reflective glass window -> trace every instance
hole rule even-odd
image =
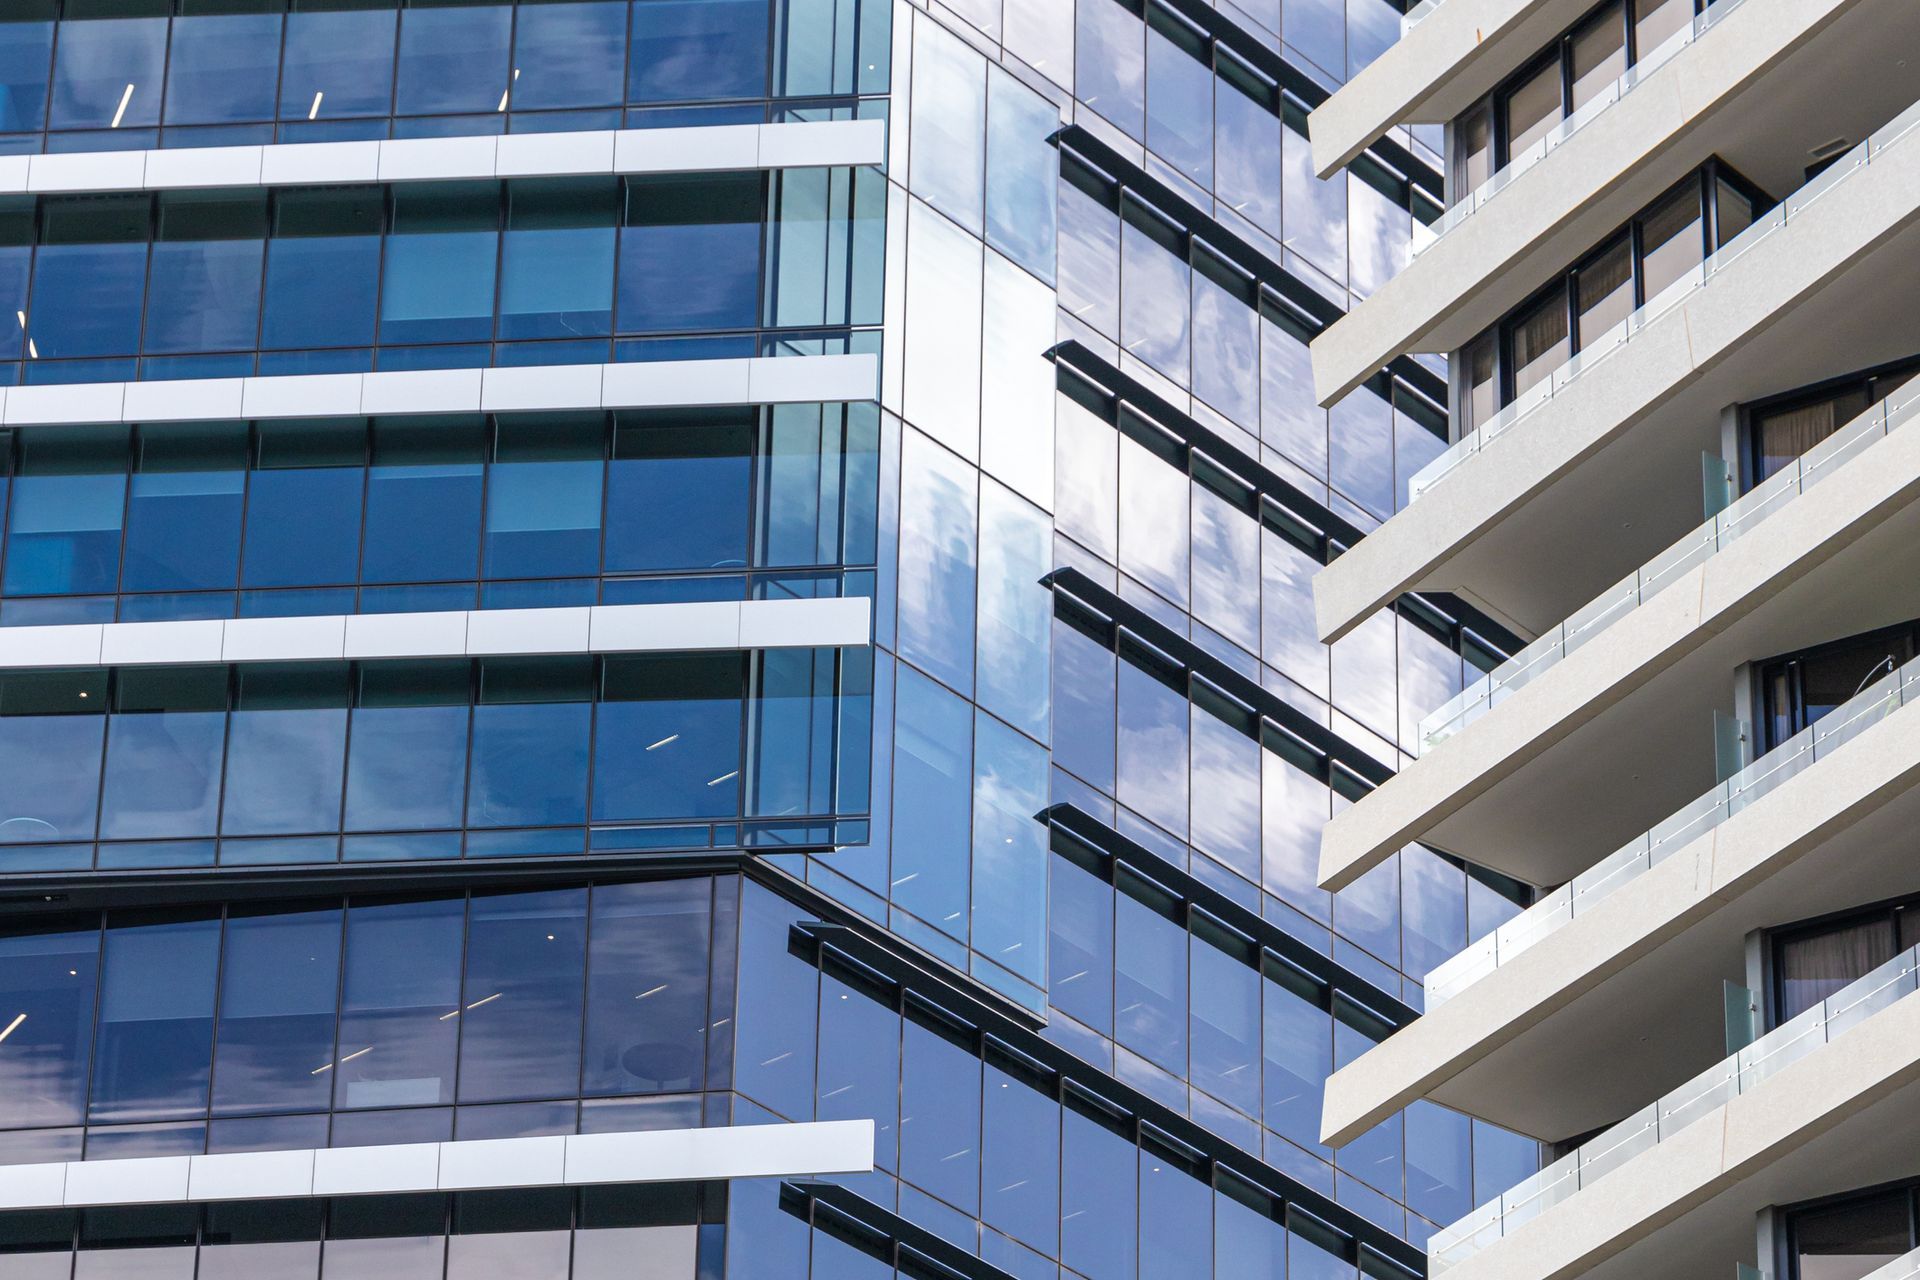
[[[608,471],[606,566],[608,572],[744,568],[747,564],[756,421],[751,409],[693,410],[622,412],[614,434],[614,457]],[[811,451],[817,458],[818,435]]]
[[[169,25],[164,4],[135,3],[114,8],[134,16],[78,18],[72,14],[61,25],[56,49],[49,126],[55,129],[101,129],[155,125],[159,121]]]
[[[588,1094],[626,1094],[699,1090],[704,1082],[711,882],[705,878],[597,887],[593,895],[583,1089]]]
[[[596,573],[599,567],[605,440],[604,416],[597,414],[559,414],[510,418],[498,420],[488,487],[485,532],[485,564],[488,577],[541,577]]]
[[[152,251],[143,351],[164,353],[252,349],[258,340],[265,225],[265,200],[258,196],[233,197],[204,193],[169,193],[159,201],[158,237]]]
[[[1565,362],[1570,354],[1566,297],[1562,289],[1557,288],[1520,314],[1510,325],[1513,394],[1518,396],[1548,377]]]
[[[1149,148],[1204,188],[1213,185],[1213,122],[1214,80],[1208,65],[1205,36],[1161,6],[1149,4],[1146,38],[1146,142]]]
[[[364,428],[356,423],[288,420],[258,423],[256,469],[250,476],[241,585],[253,587],[322,585],[353,582],[357,574],[363,491],[366,477]],[[288,519],[289,512],[300,512],[300,519]]]
[[[639,333],[752,327],[758,315],[761,224],[764,201],[760,174],[746,173],[699,177],[651,177],[628,179],[624,223],[619,243],[617,322],[622,333]],[[697,264],[699,288],[687,288],[690,264]],[[661,0],[639,0],[644,6]]]
[[[196,1116],[206,1109],[214,1026],[215,984],[221,925],[217,916],[109,920],[105,937],[99,1015],[89,1116],[95,1122],[156,1120]]]
[[[9,781],[0,791],[0,843],[91,839],[95,828],[106,691],[104,669],[72,672],[13,672],[0,675],[0,775]]]
[[[484,468],[484,428],[480,421],[439,417],[428,420],[401,418],[375,421],[372,431],[372,465],[368,473],[361,580],[368,582],[411,582],[470,579],[478,575]]]
[[[976,717],[972,858],[973,946],[978,953],[1037,985],[1045,980],[1046,893],[1048,853],[1046,831],[1033,817],[1046,807],[1045,783],[1047,758],[1044,748],[983,713]]]
[[[768,0],[634,0],[628,98],[631,103],[761,97],[767,92]]]
[[[59,430],[35,434],[21,446],[18,476],[13,480],[4,579],[0,578],[8,595],[104,593],[114,591],[118,578],[127,481],[125,473],[128,438],[124,427],[101,430]]]
[[[1060,1108],[1058,1102],[1009,1073],[989,1065],[985,1070],[983,1130],[983,1221],[1050,1256],[1057,1255],[1059,1232]]]
[[[1650,302],[1703,261],[1705,251],[1702,233],[1700,194],[1695,183],[1690,182],[1640,220],[1642,267],[1642,297]]]
[[[819,1120],[871,1118],[875,1125],[875,1163],[880,1169],[895,1170],[898,1166],[901,1047],[901,1020],[897,1011],[832,976],[822,976],[819,1033],[818,1095],[814,1115]]]
[[[1138,1203],[1137,1148],[1133,1142],[1070,1106],[1063,1109],[1061,1261],[1089,1280],[1133,1280],[1135,1270]]]
[[[1562,64],[1557,54],[1507,92],[1503,101],[1508,158],[1517,157],[1559,123],[1562,117]]]
[[[387,238],[385,267],[381,282],[380,341],[395,343],[482,341],[493,336],[498,211],[489,184],[420,184],[400,186],[393,195],[392,233]],[[409,19],[420,14],[471,12],[464,10],[407,10]]]
[[[459,826],[464,798],[470,712],[469,671],[465,662],[368,663],[356,669],[358,684],[350,729],[346,779],[345,828],[350,831],[449,828]]]
[[[1109,4],[1076,5],[1077,35],[1075,46],[1075,98],[1136,139],[1141,139],[1145,96],[1144,28],[1138,16],[1126,6]]]
[[[906,432],[902,442],[901,513],[898,619],[900,654],[951,686],[966,691],[972,688],[976,598],[975,571],[978,472],[958,458],[914,432]]]
[[[460,898],[354,904],[347,912],[346,951],[336,1059],[326,1075],[332,1079],[334,1106],[341,1108],[433,1105],[452,1101],[461,1003],[461,964],[466,905]]]
[[[457,112],[497,112],[505,109],[509,84],[509,48],[514,12],[512,4],[406,8],[402,13],[397,74],[396,110],[405,115]]]
[[[248,445],[244,423],[195,426],[184,424],[142,432],[128,491],[122,591],[174,591],[232,587],[237,579]]]
[[[282,35],[282,15],[276,12],[256,13],[239,12],[191,14],[191,10],[174,21],[167,58],[165,116],[168,125],[207,124],[270,120],[274,115]]]
[[[35,359],[132,354],[138,347],[148,254],[148,198],[144,196],[99,196],[47,202],[42,210],[42,243],[35,257],[34,292],[45,303],[29,318],[29,355]],[[110,25],[81,23],[68,26]]]
[[[916,23],[910,147],[911,190],[976,235],[981,231],[985,166],[987,94],[985,61],[958,38],[934,23]]]
[[[227,723],[227,671],[217,668],[125,668],[116,675],[114,713],[109,722],[100,832],[102,838],[205,837],[216,831]]]
[[[1627,62],[1623,5],[1615,2],[1604,9],[1573,35],[1571,42],[1571,109],[1576,111],[1599,96],[1626,70]]]
[[[807,917],[800,909],[750,880],[741,887],[739,994],[734,1055],[734,1084],[741,1093],[791,1120],[808,1116],[814,1103],[819,970],[788,952],[790,926]]]
[[[222,821],[223,834],[290,834],[339,830],[347,711],[346,667],[333,664],[288,665],[260,664],[237,668],[235,702],[229,730],[229,756]]]
[[[591,723],[591,663],[569,659],[496,659],[480,663],[479,704],[474,708],[471,775],[467,803],[468,824],[485,827],[579,823],[585,820],[589,732]]]
[[[260,342],[262,348],[333,347],[364,346],[373,343],[380,276],[381,236],[386,215],[379,191],[349,188],[284,191],[275,198],[273,236],[268,245]],[[359,16],[363,15],[293,15],[296,20],[303,16]]]
[[[1140,1280],[1183,1280],[1187,1277],[1211,1275],[1214,1271],[1212,1255],[1213,1193],[1207,1184],[1194,1177],[1176,1163],[1143,1146],[1138,1155],[1140,1190]]]
[[[600,337],[610,333],[617,186],[609,179],[591,178],[516,182],[508,185],[507,230],[502,243],[499,336],[504,339]],[[530,13],[547,12],[547,6],[527,6]]]
[[[968,704],[911,669],[902,668],[897,684],[893,808],[897,817],[894,850],[892,899],[900,906],[955,937],[966,937],[969,912],[969,839],[972,784],[972,711]]]
[[[1109,884],[1062,857],[1050,859],[1049,925],[1050,929],[1049,1004],[1107,1036],[1112,1033],[1113,951],[1113,891]]]
[[[213,1111],[231,1113],[258,1110],[313,1110],[326,1108],[333,1087],[328,1074],[333,1058],[343,912],[335,909],[233,915],[226,924],[217,1034]]]
[[[1844,1203],[1796,1213],[1790,1216],[1791,1251],[1798,1280],[1860,1280],[1907,1253],[1912,1243],[1910,1192],[1903,1189],[1859,1197]]]
[[[1184,385],[1188,381],[1191,352],[1191,269],[1180,255],[1170,227],[1148,231],[1128,221],[1121,228],[1124,287],[1122,296],[1121,341],[1123,348]]]
[[[989,66],[987,88],[986,197],[986,241],[1047,282],[1054,278],[1056,223],[1054,191],[1058,154],[1047,140],[1061,127],[1058,109],[999,68]]]
[[[901,1177],[970,1214],[979,1213],[981,1062],[974,1054],[910,1019],[905,1023],[901,1102]]]
[[[1188,830],[1190,704],[1183,692],[1126,660],[1119,663],[1117,694],[1117,777],[1116,798],[1170,832],[1184,838]]]
[[[626,69],[623,54],[627,33],[627,14],[623,5],[597,0],[571,0],[565,3],[523,4],[517,7],[510,105],[517,110],[525,110],[613,105],[621,101]]]
[[[395,45],[399,13],[393,7],[340,11],[297,11],[288,15],[281,75],[279,115],[285,120],[318,120],[386,114],[391,108]]]
[[[23,1127],[79,1123],[85,1101],[101,937],[99,929],[47,927],[14,928],[0,942],[0,1011],[10,1020],[19,1019],[8,1039],[13,1049],[0,1057],[0,1096],[5,1096],[7,1123]]]
[[[1116,1040],[1179,1078],[1186,1077],[1188,1044],[1188,935],[1185,929],[1124,892],[1116,896],[1116,936],[1127,941],[1116,950],[1115,986]]]
[[[680,816],[716,817],[738,813],[740,808],[741,718],[744,678],[739,654],[724,653],[619,657],[604,661],[603,689],[596,722],[593,819],[598,822]]]
[[[0,16],[0,133],[39,130],[45,123],[48,87],[53,39],[52,5],[26,4],[17,15]]]
[[[579,1080],[586,923],[586,890],[568,890],[476,896],[470,910],[465,981],[461,1005],[459,1099],[464,1102],[571,1095]]]

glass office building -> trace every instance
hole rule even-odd
[[[1540,1167],[1534,1139],[1419,1099],[1337,1150],[1320,1142],[1326,1078],[1423,1013],[1427,973],[1533,901],[1522,881],[1411,844],[1336,893],[1319,888],[1321,828],[1412,760],[1423,717],[1520,646],[1497,618],[1444,592],[1402,592],[1330,645],[1314,626],[1312,576],[1392,516],[1449,439],[1447,360],[1396,356],[1329,412],[1316,405],[1307,345],[1396,274],[1443,205],[1441,131],[1397,128],[1326,180],[1314,176],[1305,118],[1400,35],[1391,0],[519,0],[9,0],[0,10],[0,1269],[5,1280],[667,1280],[1401,1278],[1424,1276],[1428,1235]]]

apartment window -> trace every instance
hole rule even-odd
[[[1489,391],[1499,391],[1488,410],[1511,401],[1552,375],[1574,354],[1599,345],[1638,308],[1684,277],[1730,236],[1750,224],[1756,210],[1767,203],[1764,195],[1717,161],[1711,161],[1666,194],[1467,349],[1464,409],[1475,426],[1488,416],[1476,402]]]
[[[1879,402],[1895,394],[1920,371],[1920,358],[1825,383],[1809,390],[1801,390],[1747,407],[1746,488],[1751,488],[1780,471]]]
[[[1913,656],[1917,625],[1910,623],[1772,659],[1761,666],[1761,698],[1764,709],[1766,749],[1773,748],[1851,699],[1858,692]]]
[[[1843,1200],[1787,1212],[1788,1238],[1787,1249],[1795,1280],[1859,1280],[1909,1251],[1913,1241],[1912,1188],[1869,1192]]]
[[[1538,58],[1454,121],[1454,189],[1450,198],[1457,200],[1478,187],[1495,170],[1506,166],[1572,114],[1601,97],[1628,70],[1687,27],[1706,0],[1606,0],[1544,50]]]

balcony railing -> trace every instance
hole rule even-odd
[[[1754,528],[1874,443],[1920,417],[1920,383],[1896,391],[1743,496],[1424,718],[1420,724],[1419,745],[1423,753],[1468,726],[1704,561]]]
[[[1832,165],[1622,321],[1594,339],[1547,378],[1527,389],[1482,425],[1458,441],[1411,478],[1408,500],[1417,500],[1475,454],[1556,397],[1696,291],[1706,286],[1754,247],[1807,210],[1811,205],[1909,135],[1920,123],[1920,102],[1915,103],[1884,127],[1835,161]]]
[[[1920,657],[1895,670],[1687,806],[1431,971],[1425,979],[1425,1006],[1429,1012],[1599,904],[1705,832],[1711,830],[1908,703],[1920,699]]]
[[[1743,4],[1746,0],[1718,0],[1653,50],[1644,54],[1636,63],[1548,132],[1517,154],[1473,191],[1466,194],[1425,230],[1416,226],[1411,251],[1415,257],[1440,237],[1459,225],[1548,155],[1567,142],[1594,119]],[[1414,20],[1411,10],[1403,21],[1403,33]]]
[[[1429,1274],[1433,1276],[1463,1260],[1712,1112],[1899,1000],[1920,989],[1920,950],[1919,946],[1895,957],[1634,1115],[1603,1132],[1573,1152],[1457,1222],[1435,1233],[1428,1242]],[[1909,1270],[1883,1269],[1869,1279],[1913,1276],[1915,1255],[1899,1260]]]

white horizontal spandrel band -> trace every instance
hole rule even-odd
[[[878,359],[871,353],[831,355],[755,357],[677,361],[39,385],[0,387],[0,425],[11,426],[502,412],[868,401],[877,397]]]
[[[0,194],[57,194],[543,177],[702,172],[881,164],[885,153],[885,123],[879,119],[706,126],[628,130],[42,154],[0,157]]]
[[[59,625],[0,628],[0,669],[442,658],[803,648],[859,647],[870,643],[870,601],[854,598],[663,603],[577,607]]]
[[[807,1176],[871,1171],[875,1133],[871,1120],[856,1120],[342,1148],[332,1148],[0,1166],[0,1210],[295,1198],[444,1191]]]

